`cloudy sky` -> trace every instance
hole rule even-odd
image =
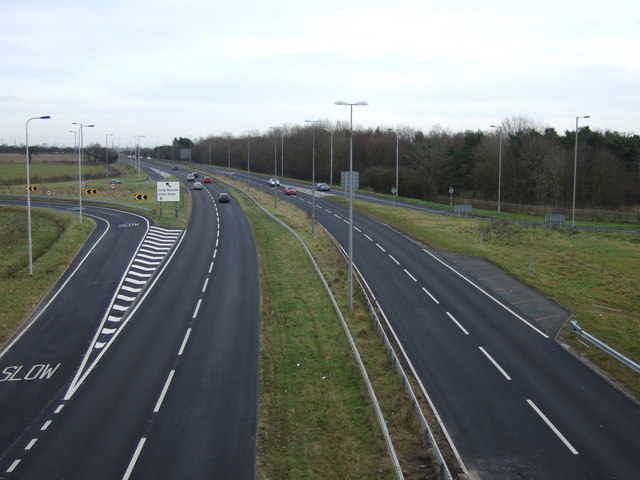
[[[82,0],[3,0],[0,5],[0,143],[24,145],[26,119],[47,114],[53,118],[29,123],[30,144],[73,145],[73,121],[96,126],[85,130],[85,143],[104,142],[107,133],[117,146],[133,143],[132,136],[145,135],[140,144],[148,146],[170,142],[176,136],[200,137],[228,132],[241,137],[247,129],[265,133],[270,126],[297,125],[308,119],[349,121],[349,107],[333,105],[336,100],[369,102],[368,107],[354,107],[354,125],[361,127],[410,127],[427,132],[435,128],[457,131],[483,129],[511,117],[524,117],[562,132],[575,129],[575,116],[590,115],[590,119],[580,121],[593,129],[640,133],[640,9],[636,0],[611,0],[604,2],[564,0],[527,2],[505,1],[326,0],[315,2],[296,0],[112,0],[103,2]]]

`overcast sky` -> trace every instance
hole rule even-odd
[[[122,146],[133,143],[132,136],[143,135],[142,146],[168,143],[176,136],[200,137],[228,132],[241,137],[247,129],[264,133],[272,126],[303,124],[305,120],[349,121],[349,107],[333,105],[336,100],[367,101],[370,106],[353,108],[355,127],[410,127],[428,132],[435,127],[453,131],[485,129],[510,117],[524,117],[562,132],[575,129],[575,116],[591,115],[580,123],[593,129],[640,133],[640,8],[637,0],[581,1],[494,1],[328,0],[309,2],[298,0],[109,0],[3,0],[0,4],[0,143],[24,145],[26,119],[47,114],[53,118],[29,123],[29,144],[73,145],[72,121],[96,126],[84,131],[85,144],[105,141],[105,134]]]

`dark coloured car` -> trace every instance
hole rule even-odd
[[[177,165],[173,165],[172,168],[172,170],[178,170],[178,166]]]
[[[218,199],[219,203],[228,203],[230,202],[230,198],[228,193],[227,192],[223,192],[219,194],[219,198]]]
[[[330,191],[330,186],[326,183],[318,183],[317,186],[317,190],[320,191]]]

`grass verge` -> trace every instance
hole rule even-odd
[[[257,479],[364,479],[395,478],[376,418],[363,382],[339,320],[309,260],[293,237],[241,194],[235,194],[253,226],[260,261],[261,309],[261,385],[259,409]],[[421,440],[419,428],[399,379],[391,365],[365,308],[357,297],[354,301],[354,310],[350,313],[346,307],[346,264],[334,245],[321,229],[310,235],[310,218],[298,209],[281,200],[275,213],[301,236],[311,250],[345,315],[376,390],[406,479],[437,479],[437,470]],[[273,196],[251,189],[251,194],[273,213]]]
[[[26,241],[27,229],[26,210],[20,207],[0,206],[0,345],[4,345],[31,313],[58,278],[64,272],[79,249],[96,225],[90,217],[80,224],[75,213],[32,208],[33,277],[28,276],[28,257]]]

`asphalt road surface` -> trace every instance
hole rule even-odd
[[[132,224],[137,222],[116,220],[111,223],[115,243],[99,256],[97,246],[55,299],[3,357],[0,369],[6,378],[0,384],[3,420],[1,478],[39,479],[46,478],[84,479],[145,478],[254,478],[255,466],[255,440],[258,374],[258,275],[254,241],[248,224],[237,203],[216,204],[218,187],[208,185],[203,191],[194,191],[192,220],[185,234],[164,236],[150,230],[124,245],[116,242],[140,226],[114,228],[116,224]],[[165,246],[173,238],[174,246],[158,255],[167,257],[155,266],[153,244]],[[142,285],[139,292],[126,292],[137,285]],[[108,269],[108,277],[97,274]],[[142,245],[151,235],[153,242]],[[32,352],[33,358],[19,356]],[[128,283],[129,278],[143,283]]]
[[[517,281],[500,276],[500,286],[484,278],[458,258],[419,245],[383,224],[354,212],[354,262],[374,293],[424,392],[431,400],[469,478],[494,479],[640,479],[640,408],[566,352],[555,342],[553,334],[562,321],[563,308],[546,303],[530,290],[522,289],[530,298],[512,294],[522,287]],[[316,218],[347,250],[348,226],[348,209],[324,200],[322,194],[315,192]],[[311,190],[298,184],[298,195],[284,197],[308,212],[312,207]],[[270,190],[264,178],[253,177],[254,185]]]

